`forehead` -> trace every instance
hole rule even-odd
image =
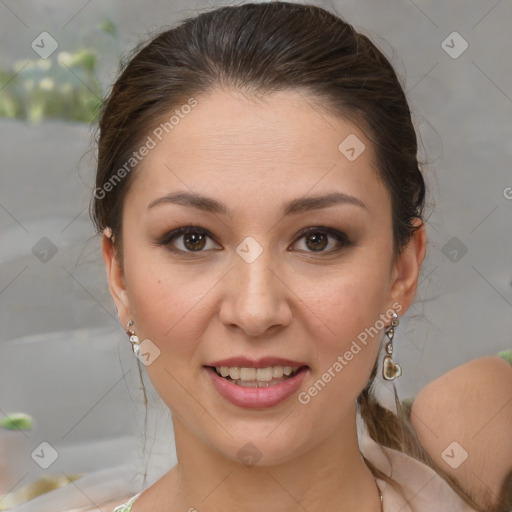
[[[389,199],[376,171],[373,145],[360,126],[338,116],[331,116],[321,111],[307,95],[297,91],[287,90],[260,97],[249,97],[238,91],[216,89],[208,94],[196,97],[196,105],[181,112],[179,107],[167,115],[148,133],[155,145],[140,163],[133,178],[139,193],[156,196],[178,188],[211,194],[215,191],[223,201],[237,200],[233,193],[245,196],[265,198],[304,195],[309,192],[324,193],[334,188],[340,192],[367,197],[371,203]]]

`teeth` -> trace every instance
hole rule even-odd
[[[255,368],[240,368],[239,375],[238,379],[246,381],[252,381],[256,380],[257,373],[257,369]]]
[[[298,371],[299,367],[294,368],[289,366],[285,367],[279,366],[260,368],[230,367],[221,366],[223,367],[216,367],[217,373],[223,377],[229,377],[233,380],[239,380],[247,382],[254,381],[265,382],[269,382],[275,379],[280,379],[286,376],[290,376]]]
[[[255,373],[255,380],[267,382],[272,380],[273,378],[273,369],[272,367],[268,367],[266,368],[258,368]]]
[[[276,366],[272,368],[274,378],[279,378],[283,376],[283,367],[281,366]]]

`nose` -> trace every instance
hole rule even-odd
[[[269,251],[263,251],[257,259],[249,263],[239,256],[235,256],[233,266],[225,282],[227,288],[220,311],[220,318],[223,324],[232,329],[239,328],[248,336],[253,337],[263,336],[271,330],[275,330],[290,323],[292,315],[289,302],[293,294],[283,276],[280,276],[277,267],[266,255]]]

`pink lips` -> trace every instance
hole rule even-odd
[[[297,391],[300,387],[306,375],[309,371],[309,367],[303,366],[296,374],[277,384],[266,387],[245,387],[238,385],[231,381],[218,375],[213,367],[206,367],[205,369],[212,380],[214,386],[221,396],[234,405],[247,408],[262,408],[275,406],[283,402]],[[230,359],[225,361],[230,361],[230,364],[222,364],[217,366],[242,366],[239,364],[233,364]],[[285,365],[281,362],[271,364],[265,363],[266,366]],[[286,366],[302,366],[297,363],[289,364],[287,363]],[[255,367],[252,365],[248,365],[246,361],[243,367]]]

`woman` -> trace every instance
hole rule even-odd
[[[414,299],[426,245],[423,211],[425,187],[417,159],[417,141],[406,99],[391,64],[371,42],[340,18],[317,6],[274,2],[220,8],[186,20],[177,28],[163,32],[135,54],[115,84],[101,114],[97,178],[91,214],[103,241],[103,252],[112,297],[136,355],[142,362],[157,392],[172,412],[178,462],[166,475],[117,509],[136,512],[244,510],[365,512],[506,510],[505,493],[512,452],[510,440],[512,372],[507,362],[493,355],[461,366],[424,388],[414,402],[409,419],[398,400],[396,414],[378,403],[371,393],[377,370],[391,383],[402,374],[392,352],[400,321]],[[488,426],[476,440],[466,433],[465,424],[486,419]],[[491,417],[491,401],[502,405],[501,414]],[[382,338],[387,352],[382,361],[378,355]]]

